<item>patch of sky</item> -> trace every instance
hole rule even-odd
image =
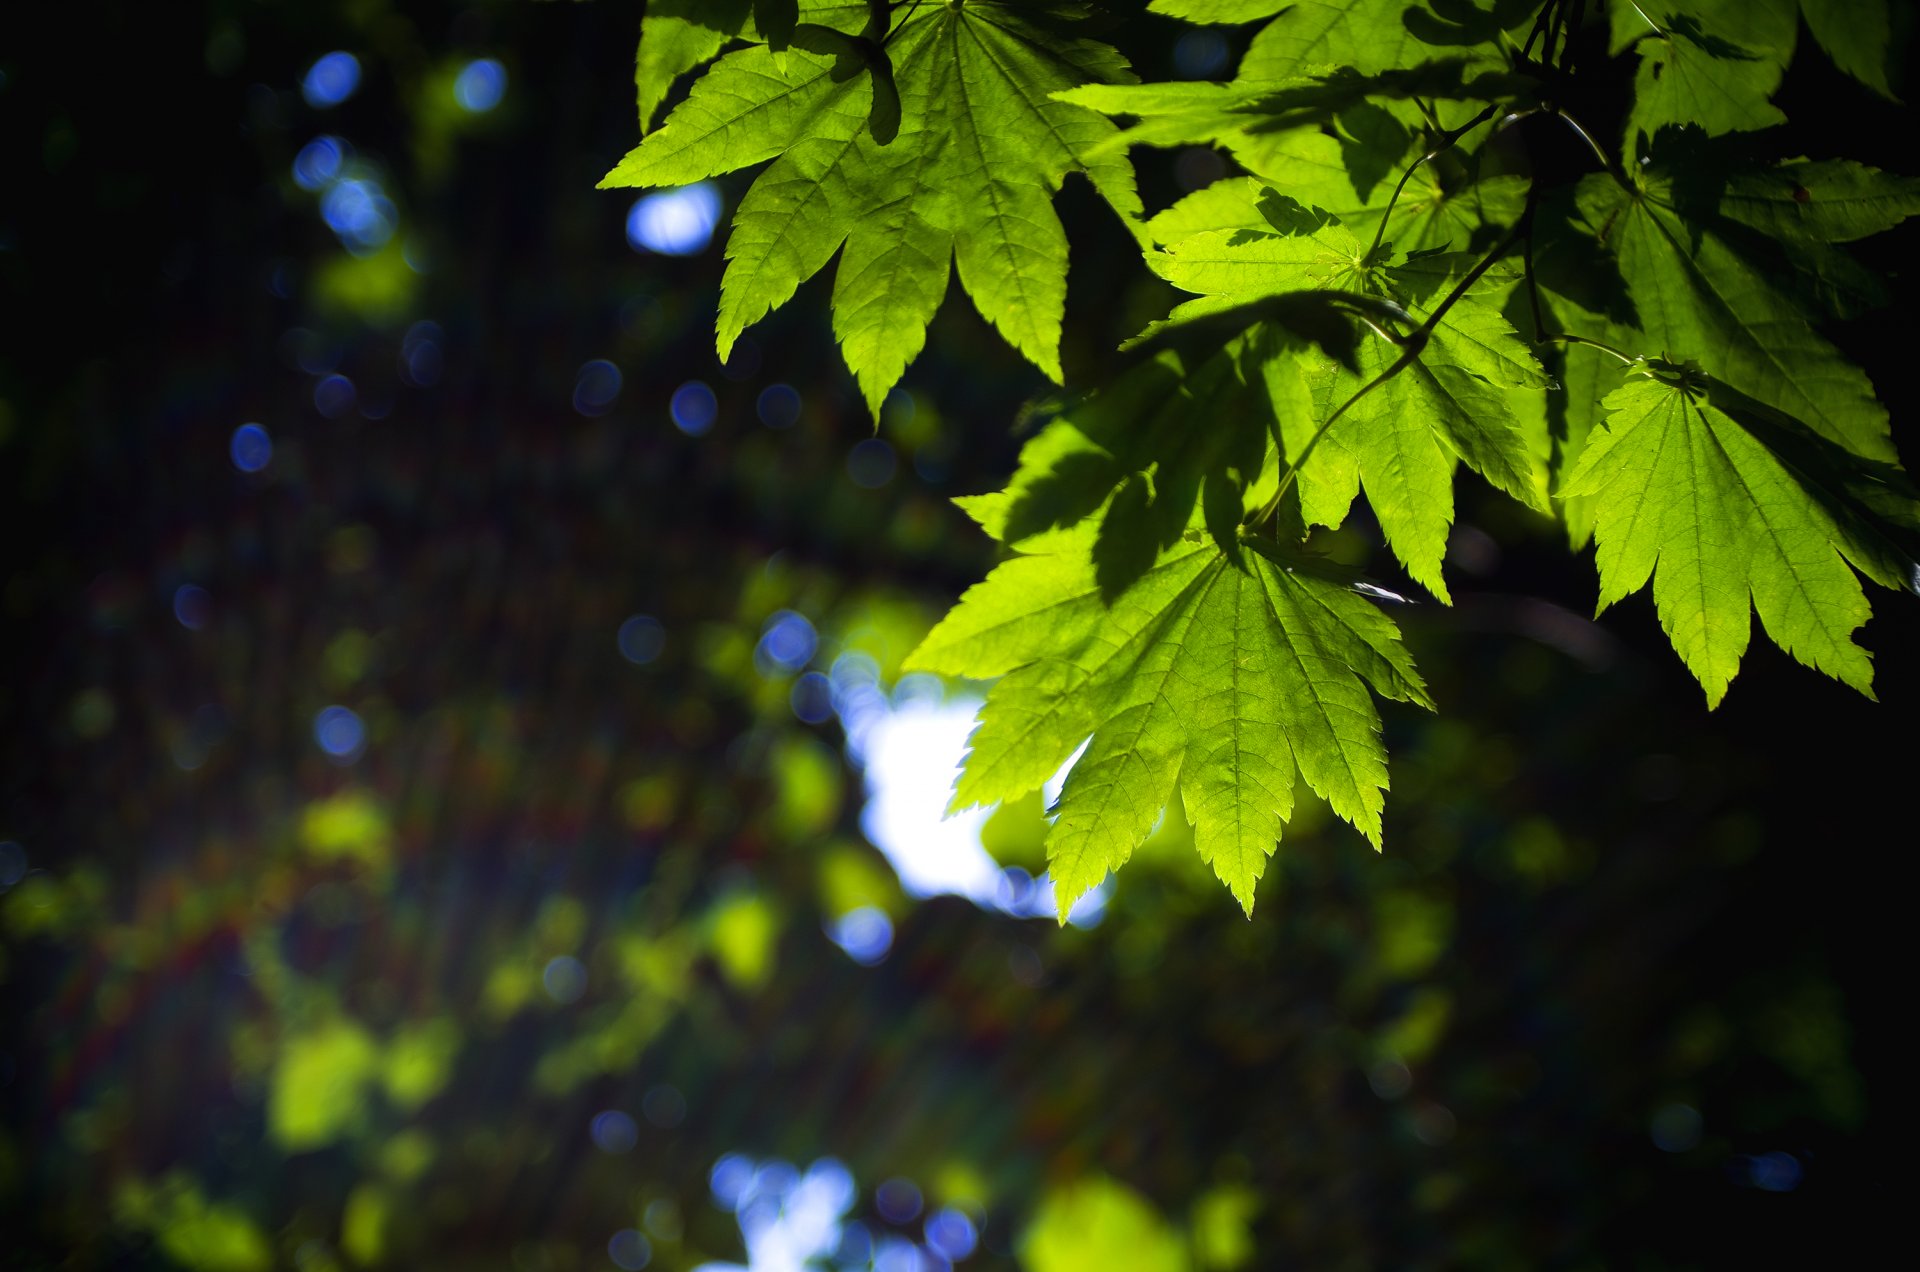
[[[641,196],[631,207],[625,224],[628,242],[637,251],[665,256],[682,257],[698,255],[709,247],[720,219],[721,201],[717,187],[705,181],[682,188]]]
[[[849,652],[837,657],[828,676],[833,704],[847,737],[849,754],[864,767],[868,798],[860,820],[865,836],[888,858],[906,891],[913,896],[958,895],[1016,917],[1051,918],[1056,914],[1053,887],[1045,875],[1036,880],[1018,867],[1001,868],[982,845],[981,830],[994,810],[977,808],[945,815],[982,700],[971,694],[947,695],[938,678],[921,675],[904,676],[890,696],[880,683],[879,668],[869,656]],[[1100,923],[1112,888],[1111,879],[1080,898],[1068,917],[1075,926],[1090,927]],[[1042,790],[1048,808],[1057,802],[1067,773],[1085,749],[1083,744]]]
[[[741,1154],[729,1154],[719,1159],[709,1177],[714,1203],[735,1214],[746,1252],[746,1263],[710,1262],[698,1265],[693,1272],[796,1272],[819,1267],[841,1249],[848,1225],[845,1218],[857,1195],[853,1180],[845,1166],[830,1157],[817,1160],[802,1173],[789,1164],[775,1159],[760,1164]]]

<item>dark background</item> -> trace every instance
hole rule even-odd
[[[1848,1261],[1897,1228],[1909,1166],[1906,928],[1920,619],[1913,597],[1876,593],[1877,705],[1794,665],[1759,634],[1726,704],[1710,715],[1639,596],[1592,624],[1593,570],[1554,530],[1463,479],[1455,605],[1399,612],[1442,713],[1389,712],[1394,781],[1383,857],[1330,819],[1306,817],[1275,857],[1251,923],[1194,863],[1148,852],[1119,879],[1103,923],[1085,930],[890,892],[894,947],[870,969],[829,943],[828,851],[881,862],[859,838],[860,773],[745,652],[777,608],[811,615],[827,662],[886,616],[910,638],[992,563],[991,547],[945,500],[1005,476],[1021,403],[1044,386],[953,294],[881,431],[898,469],[876,489],[852,481],[847,457],[872,431],[829,339],[825,280],[808,285],[723,369],[711,352],[721,244],[685,261],[636,253],[622,234],[631,196],[591,188],[633,141],[631,4],[235,4],[7,13],[0,98],[7,176],[0,194],[0,496],[6,503],[0,829],[31,869],[0,901],[0,1267],[166,1267],[181,1262],[180,1217],[209,1204],[253,1227],[278,1266],[341,1266],[348,1197],[372,1188],[390,1215],[373,1261],[400,1267],[608,1268],[608,1234],[647,1226],[656,1268],[742,1258],[735,1220],[707,1200],[707,1171],[722,1153],[845,1161],[863,1190],[852,1216],[913,1238],[874,1209],[873,1185],[900,1176],[982,1222],[981,1266],[1007,1263],[1040,1200],[1094,1172],[1121,1180],[1178,1228],[1204,1197],[1246,1192],[1257,1267],[1688,1267]],[[319,1146],[286,1143],[268,1109],[287,1054],[342,1015],[383,1039],[440,1020],[457,1040],[434,1096],[415,1106],[373,1094]],[[327,132],[379,165],[406,239],[428,265],[385,310],[339,300],[340,244],[288,173],[302,144]],[[1066,356],[1072,378],[1165,302],[1112,217],[1075,181],[1060,200],[1075,251]],[[1915,169],[1909,117],[1838,78],[1804,39],[1770,148]],[[1880,385],[1910,460],[1912,310],[1901,307],[1834,333]],[[364,798],[388,828],[377,860],[315,851],[303,817],[341,794]],[[577,1003],[509,1002],[498,971],[570,952],[590,974]],[[729,973],[717,916],[747,896],[775,923],[766,975]],[[444,106],[445,75],[481,55],[508,68],[502,105],[467,119]],[[322,112],[297,92],[308,65],[335,47],[359,53],[360,92]],[[591,1119],[669,1088],[686,1114],[640,1118],[633,1152],[596,1149]],[[366,754],[341,766],[313,745],[313,714],[349,702],[368,725]],[[676,431],[666,401],[688,379],[713,385],[721,413],[707,437]],[[645,668],[621,659],[614,632],[635,611],[663,622],[666,652]],[[625,382],[607,414],[573,409],[576,370],[610,358]],[[435,321],[445,369],[429,387],[400,375],[406,332]],[[266,472],[236,472],[227,440],[247,420],[265,423],[277,448]],[[621,978],[631,943],[685,954],[679,979]],[[794,429],[762,427],[755,395],[788,382],[806,405]],[[1182,156],[1139,155],[1150,208],[1179,193]],[[334,419],[315,408],[316,370],[350,378],[358,404]],[[1170,76],[1171,23],[1126,50],[1151,78]],[[1864,246],[1897,286],[1910,236]],[[172,612],[185,583],[210,598],[197,631]],[[683,1216],[678,1239],[640,1219],[663,1198]],[[389,1152],[404,1133],[431,1158],[409,1175]],[[811,812],[800,754],[831,762]],[[1394,582],[1391,556],[1356,532],[1372,571]],[[749,174],[719,183],[730,213]]]

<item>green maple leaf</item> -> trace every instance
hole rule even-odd
[[[1891,463],[1895,458],[1886,413],[1867,377],[1812,328],[1805,307],[1779,288],[1768,261],[1752,257],[1726,225],[1684,206],[1671,179],[1658,167],[1642,173],[1638,187],[1627,189],[1599,173],[1582,180],[1578,194],[1581,212],[1597,241],[1610,248],[1633,301],[1635,324],[1645,337],[1640,352],[1693,360],[1708,374],[1796,420],[1861,457]]]
[[[1197,23],[1222,25],[1241,24],[1273,16],[1290,5],[1294,0],[1150,0],[1148,11]]]
[[[712,60],[730,40],[741,35],[748,28],[753,0],[649,0],[643,14],[635,70],[636,96],[641,132],[651,127],[653,117],[678,77]]]
[[[983,316],[1050,378],[1060,379],[1058,349],[1066,286],[1067,243],[1051,197],[1068,171],[1082,171],[1126,219],[1140,214],[1130,168],[1122,155],[1095,153],[1114,126],[1095,114],[1052,99],[1051,94],[1085,82],[1130,80],[1126,64],[1111,48],[1074,34],[1083,5],[985,0],[913,8],[859,58],[848,53],[875,12],[869,5],[807,0],[784,54],[759,45],[728,54],[711,67],[680,106],[603,180],[602,186],[675,186],[773,159],[740,203],[729,239],[718,326],[718,349],[724,358],[742,331],[781,303],[840,251],[833,298],[835,336],[874,411],[924,345],[927,325],[945,293],[952,267]],[[885,125],[874,94],[893,85],[898,94],[897,117]]]
[[[1778,239],[1823,244],[1851,242],[1889,230],[1920,211],[1920,178],[1890,174],[1863,164],[1841,160],[1812,161],[1800,159],[1731,175],[1718,199],[1717,210],[1722,215]]]
[[[1652,581],[1656,610],[1673,646],[1705,689],[1710,707],[1720,703],[1750,641],[1750,612],[1756,609],[1770,638],[1797,659],[1871,696],[1870,656],[1850,638],[1870,613],[1854,567],[1888,585],[1914,587],[1913,566],[1873,523],[1877,518],[1806,457],[1806,441],[1790,422],[1771,422],[1736,395],[1718,400],[1720,386],[1690,370],[1642,361],[1603,402],[1609,417],[1588,441],[1565,487],[1566,494],[1591,498],[1601,583],[1600,610]],[[1892,473],[1881,472],[1881,508],[1909,528],[1920,522],[1911,494]]]
[[[1286,6],[1254,37],[1238,72],[1243,80],[1277,84],[1341,67],[1365,76],[1415,64],[1429,55],[1429,47],[1402,16],[1412,7],[1407,0],[1299,0]]]
[[[1899,50],[1886,0],[1802,0],[1800,9],[1813,36],[1838,68],[1890,100],[1894,95],[1888,71],[1898,63]]]
[[[1178,795],[1194,828],[1196,848],[1250,915],[1257,883],[1293,806],[1296,775],[1378,846],[1387,773],[1377,713],[1369,694],[1432,705],[1389,619],[1356,592],[1306,559],[1292,560],[1250,542],[1235,560],[1202,532],[1183,537],[1109,604],[1091,555],[1091,527],[1037,539],[970,590],[906,662],[909,668],[963,677],[1000,678],[987,697],[954,800],[955,806],[1015,798],[1042,785],[1090,734],[1087,750],[1067,778],[1046,848],[1062,922],[1076,899],[1126,861]]]
[[[1545,389],[1548,381],[1530,351],[1490,297],[1498,283],[1485,281],[1455,304],[1410,365],[1358,398],[1329,432],[1308,469],[1321,484],[1308,523],[1338,524],[1357,489],[1363,487],[1390,545],[1414,579],[1444,600],[1448,595],[1440,568],[1453,515],[1452,476],[1460,458],[1499,487],[1539,510],[1547,510],[1545,437],[1531,437],[1514,409],[1512,394]],[[1153,264],[1168,281],[1204,297],[1177,308],[1167,321],[1174,326],[1248,300],[1310,288],[1345,289],[1384,297],[1418,317],[1422,304],[1469,263],[1458,254],[1427,255],[1391,268],[1334,218],[1307,232],[1205,231],[1174,243]],[[1279,375],[1305,377],[1312,418],[1300,420],[1298,408],[1281,412],[1283,429],[1311,431],[1399,359],[1399,348],[1368,342],[1353,368],[1289,356]],[[1276,390],[1284,400],[1300,402],[1300,393]],[[1285,196],[1265,194],[1270,204]]]
[[[1695,124],[1711,135],[1761,129],[1784,122],[1786,117],[1770,101],[1790,61],[1797,36],[1798,12],[1793,0],[1623,0],[1612,9],[1615,50],[1637,39],[1640,45],[1634,104],[1627,123],[1626,141],[1630,149],[1637,132],[1651,137],[1668,124]]]

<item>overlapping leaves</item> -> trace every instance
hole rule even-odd
[[[1576,449],[1560,494],[1585,503],[1598,544],[1602,608],[1651,581],[1661,623],[1714,705],[1722,698],[1748,644],[1750,606],[1774,641],[1804,663],[1870,693],[1871,663],[1851,635],[1870,614],[1854,570],[1888,587],[1915,588],[1912,529],[1920,525],[1920,506],[1898,465],[1886,412],[1865,375],[1813,328],[1821,307],[1840,312],[1871,301],[1873,286],[1836,244],[1888,229],[1920,208],[1916,183],[1854,164],[1798,162],[1729,172],[1716,148],[1663,132],[1662,145],[1685,164],[1654,163],[1628,182],[1590,176],[1577,191],[1583,225],[1619,272],[1629,306],[1608,328],[1614,339],[1633,343],[1652,357],[1601,402],[1606,424]]]
[[[760,43],[723,56],[697,82],[688,98],[602,181],[608,186],[671,186],[773,160],[744,196],[728,242],[717,336],[723,357],[740,335],[840,253],[833,298],[834,333],[874,410],[924,346],[925,332],[955,268],[978,309],[1016,349],[1057,382],[1069,249],[1051,198],[1067,172],[1082,171],[1124,217],[1140,213],[1130,167],[1121,155],[1095,153],[1113,125],[1050,95],[1082,83],[1133,78],[1113,49],[1079,34],[1082,5],[992,0],[913,6],[803,0],[785,52]],[[721,6],[733,22],[672,12],[642,39],[642,110],[662,92],[661,76],[708,54],[714,36],[750,33],[742,5]]]
[[[1415,580],[1444,599],[1448,593],[1440,568],[1453,515],[1452,472],[1462,459],[1501,489],[1545,512],[1545,437],[1529,435],[1512,399],[1523,390],[1543,391],[1549,380],[1492,298],[1496,285],[1481,285],[1455,297],[1440,324],[1412,351],[1380,339],[1361,344],[1354,366],[1287,353],[1272,367],[1273,389],[1289,404],[1280,410],[1282,428],[1295,436],[1290,455],[1304,454],[1307,438],[1345,406],[1344,413],[1300,470],[1301,496],[1307,524],[1339,525],[1361,486],[1390,544]],[[1267,188],[1256,205],[1266,228],[1206,229],[1171,244],[1154,265],[1168,281],[1204,297],[1173,311],[1173,324],[1223,305],[1311,288],[1341,288],[1389,299],[1415,320],[1472,267],[1464,256],[1434,251],[1391,262],[1391,245],[1369,246],[1334,218]],[[1406,353],[1407,363],[1389,375]]]

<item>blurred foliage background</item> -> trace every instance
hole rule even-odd
[[[947,497],[989,488],[1010,468],[1023,403],[1042,387],[954,294],[876,434],[832,348],[818,280],[719,366],[710,341],[722,226],[743,181],[635,201],[591,188],[632,141],[633,4],[241,0],[162,6],[7,13],[0,49],[0,281],[12,321],[0,359],[0,466],[8,507],[0,725],[0,1265],[9,1268],[881,1268],[1674,1268],[1839,1258],[1893,1225],[1907,1176],[1906,896],[1885,875],[1913,841],[1909,808],[1920,622],[1896,599],[1869,626],[1883,701],[1865,704],[1758,644],[1726,707],[1709,717],[1641,600],[1589,623],[1594,581],[1552,526],[1468,486],[1452,555],[1459,604],[1398,611],[1443,713],[1389,715],[1394,770],[1384,857],[1328,817],[1299,816],[1246,922],[1171,826],[1067,928],[1044,917],[1039,801],[942,829],[937,813],[974,690],[897,677],[899,658],[992,555]],[[1111,216],[1074,182],[1061,197],[1075,247],[1067,368],[1080,381],[1167,299]],[[1903,416],[1912,309],[1839,333]],[[1159,77],[1214,74],[1230,40],[1143,25],[1126,52]],[[1788,79],[1787,114],[1832,152],[1831,73],[1814,64]],[[1142,155],[1150,207],[1225,172],[1218,155]],[[1849,94],[1850,156],[1910,171],[1912,147]],[[1361,529],[1334,546],[1392,583],[1392,559]]]

